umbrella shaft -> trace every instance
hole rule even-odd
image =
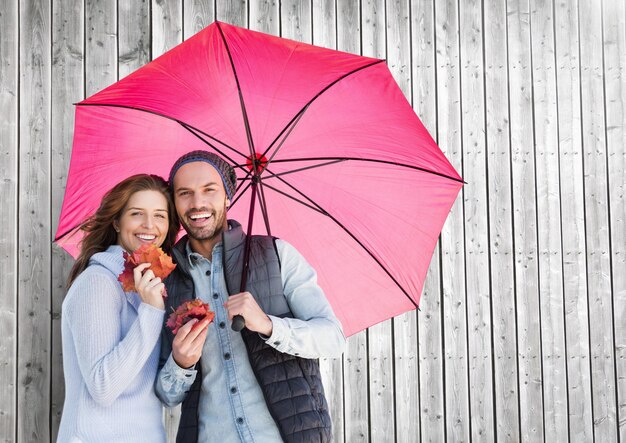
[[[250,239],[252,231],[253,222],[256,199],[257,191],[257,184],[253,179],[252,183],[251,198],[247,231],[244,249],[244,259],[241,279],[240,292],[245,291],[247,280],[247,274],[249,262],[250,250]]]

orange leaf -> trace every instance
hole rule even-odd
[[[134,268],[143,263],[148,263],[152,264],[149,268],[155,275],[163,280],[174,270],[176,266],[173,262],[170,256],[165,253],[161,248],[153,244],[144,244],[131,254],[124,252],[125,263],[123,272],[119,275],[118,279],[121,283],[124,291],[127,292],[136,290],[134,283]]]
[[[194,318],[201,320],[207,318],[211,321],[215,318],[215,313],[211,311],[209,305],[203,302],[199,299],[195,299],[191,301],[183,302],[175,311],[171,313],[165,325],[171,329],[174,335],[183,325]]]

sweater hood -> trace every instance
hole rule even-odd
[[[125,251],[120,245],[112,245],[104,251],[95,254],[90,258],[89,265],[99,265],[107,269],[114,275],[117,281],[119,275],[123,272],[125,260],[123,255]],[[127,301],[138,311],[142,302],[139,294],[135,291],[124,292],[120,283],[120,291],[121,289]]]
[[[124,266],[124,258],[123,254],[124,250],[120,245],[110,245],[105,251],[94,254],[89,261],[89,265],[97,264],[104,267],[116,276],[122,273]]]

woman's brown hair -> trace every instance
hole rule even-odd
[[[162,247],[165,252],[170,253],[175,243],[180,226],[173,201],[166,181],[157,175],[139,174],[127,178],[113,187],[103,198],[99,207],[95,214],[80,225],[78,229],[82,230],[84,234],[81,244],[81,252],[70,272],[68,282],[68,288],[79,274],[87,268],[90,258],[96,253],[104,251],[111,245],[117,244],[117,233],[114,228],[113,222],[120,219],[124,209],[133,194],[137,192],[151,190],[159,192],[166,198],[168,209],[168,219],[169,225],[167,234]]]

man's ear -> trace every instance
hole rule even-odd
[[[227,197],[226,202],[225,204],[227,208],[229,207],[231,203],[229,199]]]

